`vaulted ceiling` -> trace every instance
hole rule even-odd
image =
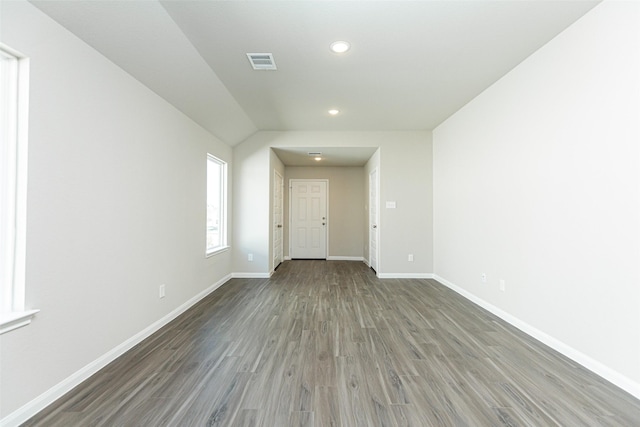
[[[397,130],[429,130],[435,127],[596,5],[598,1],[482,0],[460,1],[445,0],[423,1],[210,1],[100,0],[48,1],[32,3],[230,146],[237,144],[258,130],[333,130],[356,131]],[[254,71],[250,65],[246,53],[273,53],[277,71]],[[331,53],[328,46],[335,40],[347,40],[352,48],[344,54]],[[326,113],[331,107],[341,111],[336,117]]]

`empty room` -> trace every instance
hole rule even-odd
[[[640,418],[640,2],[611,0],[329,1],[99,0],[0,0],[1,116],[0,185],[0,426],[354,426],[637,425]]]

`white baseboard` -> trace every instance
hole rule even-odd
[[[328,256],[327,259],[329,261],[360,261],[360,262],[364,261],[364,257],[350,256]]]
[[[73,374],[36,398],[0,420],[0,427],[16,427],[23,423],[48,406],[123,354],[166,325],[233,277],[229,274],[178,307],[146,328]]]
[[[493,305],[460,287],[437,275],[433,275],[435,280],[488,311],[525,333],[555,350],[634,396],[640,400],[640,384],[625,376],[561,341],[534,327],[512,315]]]
[[[272,277],[270,273],[252,272],[235,272],[237,273],[232,273],[232,278],[268,278]]]
[[[405,279],[433,279],[435,276],[431,273],[382,273],[378,272],[377,276],[381,279],[394,279],[398,278]]]

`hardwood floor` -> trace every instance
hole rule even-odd
[[[363,263],[335,261],[290,261],[283,263],[271,279],[233,279],[163,329],[144,341],[25,424],[29,426],[458,426],[592,426],[631,426],[640,424],[640,401],[529,337],[432,280],[378,279]]]

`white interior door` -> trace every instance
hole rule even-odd
[[[369,264],[372,269],[377,272],[378,268],[378,191],[377,169],[374,169],[369,176]]]
[[[280,264],[283,258],[283,202],[284,180],[277,170],[274,173],[273,209],[273,263],[272,267],[274,271]]]
[[[290,252],[291,258],[310,259],[326,259],[328,217],[327,212],[327,200],[328,180],[290,180],[290,216],[291,220],[290,235]]]

